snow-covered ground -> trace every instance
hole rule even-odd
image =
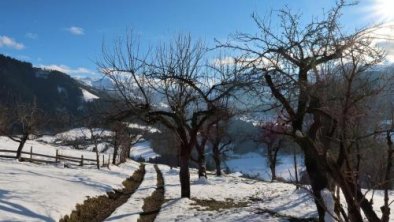
[[[196,171],[192,170],[191,181],[192,179],[191,192],[191,199],[183,199],[179,198],[180,195],[178,169],[171,169],[167,166],[159,165],[164,175],[165,185],[165,199],[168,200],[163,206],[157,218],[157,221],[188,221],[188,222],[201,221],[288,221],[282,218],[275,217],[264,211],[269,210],[284,211],[283,215],[287,215],[300,217],[314,217],[317,215],[315,210],[313,201],[306,190],[296,190],[294,185],[282,183],[270,183],[242,178],[239,173],[218,177],[210,175],[207,182],[199,180]],[[213,200],[220,201],[224,203],[233,203],[236,207],[223,208],[217,211],[213,210],[207,210],[206,207],[198,205],[194,198],[201,200]]]
[[[271,181],[271,174],[270,170],[268,166],[268,161],[266,157],[254,152],[250,152],[242,155],[232,154],[230,155],[228,160],[225,161],[225,166],[227,166],[231,172],[239,172],[245,175],[255,178],[267,181]],[[281,177],[287,181],[295,181],[295,177],[293,159],[293,155],[278,155],[278,160],[276,168],[276,173],[277,177]],[[298,173],[304,170],[303,163],[303,159],[301,156],[297,156]]]
[[[159,156],[158,154],[154,152],[150,145],[150,142],[148,141],[142,141],[142,142],[135,144],[132,148],[130,153],[130,157],[134,159],[137,159],[142,158],[146,160],[144,161],[147,161],[152,158],[153,159]]]
[[[243,178],[241,173],[235,173],[219,177],[214,176],[212,172],[208,172],[208,180],[198,179],[196,169],[191,169],[191,199],[180,198],[179,169],[169,167],[165,165],[159,165],[164,177],[165,187],[165,201],[156,221],[187,221],[191,222],[212,221],[266,221],[270,222],[281,221],[288,221],[286,217],[309,218],[317,216],[314,203],[309,191],[305,188],[296,190],[294,185],[277,182],[272,183]],[[139,163],[130,160],[119,166],[112,166],[108,169],[80,168],[64,168],[62,164],[42,165],[0,158],[0,221],[58,221],[62,216],[71,213],[77,203],[82,203],[89,196],[101,195],[115,188],[122,188],[121,182],[131,175],[139,167]],[[156,174],[152,165],[147,164],[144,180],[137,190],[126,203],[119,208],[110,216],[109,221],[119,221],[123,219],[130,221],[136,221],[141,211],[143,199],[151,194],[156,187]],[[63,154],[75,156],[83,155],[89,158],[95,156],[94,152],[74,150],[69,147],[55,146],[35,140],[27,142],[25,149],[29,150],[32,145],[35,152],[52,155],[59,149]],[[239,172],[254,165],[260,166],[256,170],[267,169],[262,156],[253,154],[248,154],[226,163],[234,167],[242,165]],[[18,144],[4,137],[0,137],[1,148],[16,150]],[[374,206],[379,213],[383,202],[382,192],[378,191],[374,193]],[[143,142],[139,150],[146,150],[150,152],[139,152],[144,158],[146,153],[152,152],[148,142]],[[285,162],[289,161],[292,168],[292,159],[286,159],[282,157],[280,167],[287,168]],[[51,141],[55,138],[40,138],[45,141]],[[368,192],[367,198],[371,198],[372,192]],[[389,195],[394,199],[394,192]],[[278,175],[283,176],[278,169]],[[390,221],[394,221],[393,217]]]
[[[0,159],[0,221],[57,221],[64,215],[71,213],[77,203],[81,203],[89,196],[101,195],[115,188],[121,188],[123,180],[128,177],[139,167],[138,163],[131,161],[121,165],[120,167],[112,166],[110,170],[106,169],[99,170],[95,169],[78,168],[74,169],[59,167],[52,165],[40,165],[24,162],[18,162],[15,160],[8,160]]]
[[[75,207],[76,203],[82,203],[87,196],[92,196],[101,195],[115,188],[119,188],[123,187],[122,183],[125,179],[133,174],[134,170],[139,169],[139,164],[133,161],[128,162],[119,166],[110,165],[110,169],[104,168],[97,170],[94,166],[90,167],[76,167],[72,169],[64,167],[62,163],[56,165],[52,164],[48,165],[35,164],[26,162],[20,162],[10,159],[0,159],[0,221],[57,221],[63,216],[70,213]],[[66,136],[77,137],[83,134],[80,129],[76,129],[54,136],[46,136],[33,140],[28,140],[23,150],[28,152],[32,146],[34,153],[44,154],[54,156],[58,150],[59,154],[80,157],[95,159],[95,153],[83,150],[76,150],[66,146],[55,146],[48,143],[54,142],[59,136]],[[0,149],[15,150],[19,144],[5,137],[0,137]],[[35,158],[46,159],[45,157],[33,157]],[[26,153],[21,156],[29,156]],[[84,133],[88,133],[85,129]]]
[[[33,153],[42,154],[53,156],[55,156],[58,149],[58,155],[65,155],[69,156],[78,157],[84,156],[84,158],[92,159],[96,159],[96,154],[87,150],[75,150],[68,146],[54,145],[53,144],[40,142],[41,141],[54,141],[55,139],[54,137],[47,136],[36,139],[38,140],[28,140],[25,144],[23,150],[25,152],[29,152],[32,147]],[[0,137],[0,149],[11,150],[15,151],[19,144],[6,137]],[[48,159],[43,157],[38,157],[34,156],[34,158],[39,159]],[[22,157],[29,157],[29,154],[22,154]],[[100,155],[100,159],[102,155],[104,155],[107,159],[107,155],[101,154]],[[9,153],[5,155],[16,155],[14,154],[9,154]]]

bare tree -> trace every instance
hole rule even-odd
[[[216,176],[221,176],[222,174],[221,165],[222,161],[222,157],[225,152],[230,150],[232,146],[233,139],[227,130],[230,119],[236,114],[229,109],[227,102],[225,107],[224,105],[222,111],[210,119],[209,123],[207,126],[207,128],[202,135],[207,138],[208,142],[211,144],[212,152],[212,156],[215,163],[216,171]]]
[[[181,196],[190,198],[190,184],[189,161],[192,149],[196,146],[198,133],[209,117],[215,114],[218,108],[218,102],[225,97],[231,96],[233,91],[240,85],[237,74],[236,66],[226,69],[222,67],[208,67],[202,62],[205,55],[205,48],[201,42],[193,42],[190,36],[180,36],[172,43],[158,47],[150,62],[144,57],[138,56],[138,50],[132,39],[128,37],[127,45],[117,44],[113,53],[104,52],[104,58],[101,67],[105,75],[112,79],[127,109],[123,110],[116,115],[116,119],[123,119],[131,115],[138,115],[147,122],[151,123],[160,122],[173,132],[179,140]]]
[[[112,164],[115,164],[114,165],[118,163],[117,161],[119,158],[119,163],[124,162],[125,160],[125,153],[127,149],[130,149],[131,144],[129,143],[130,141],[128,135],[126,126],[121,122],[119,121],[115,121],[112,125],[111,129],[112,131],[112,135],[111,142],[112,140],[113,149]]]
[[[202,135],[201,136],[201,132],[200,132],[200,136],[197,140],[195,148],[196,148],[198,157],[195,160],[192,155],[190,158],[190,159],[196,163],[197,163],[198,167],[198,174],[199,178],[203,177],[207,178],[206,167],[206,156],[205,151],[206,153],[206,148],[208,140],[208,138]]]
[[[258,136],[257,141],[266,145],[266,150],[268,162],[271,173],[271,180],[273,181],[277,179],[276,174],[276,167],[277,163],[278,153],[283,144],[284,140],[284,137],[282,133],[285,132],[285,127],[278,122],[267,122],[260,126],[261,130],[260,134]]]
[[[16,158],[19,159],[21,158],[21,153],[26,142],[31,135],[37,135],[39,132],[39,128],[43,123],[43,114],[37,106],[35,100],[30,104],[24,104],[20,103],[15,100],[15,104],[9,107],[2,112],[3,117],[0,117],[0,119],[3,119],[3,123],[1,125],[0,132],[19,144],[17,149],[17,153]]]
[[[330,152],[337,135],[345,133],[347,119],[349,115],[335,113],[330,107],[330,99],[341,101],[341,110],[346,110],[343,99],[348,95],[343,94],[338,98],[325,99],[320,92],[326,85],[327,78],[333,75],[340,75],[344,81],[350,83],[352,91],[346,91],[351,94],[352,101],[348,104],[353,107],[361,101],[365,101],[368,96],[357,97],[362,90],[362,85],[354,85],[355,81],[349,81],[349,73],[359,76],[374,65],[382,61],[384,53],[373,45],[369,27],[348,34],[342,29],[339,21],[343,7],[350,5],[343,1],[339,1],[334,8],[325,13],[321,19],[315,18],[309,23],[305,25],[300,21],[300,16],[286,9],[279,11],[279,29],[272,27],[270,21],[263,21],[255,15],[253,17],[259,29],[259,34],[255,35],[239,33],[235,37],[239,44],[233,42],[221,44],[220,46],[243,51],[243,56],[241,60],[263,78],[263,84],[268,87],[274,99],[273,105],[279,104],[284,113],[285,121],[292,126],[285,134],[291,137],[303,150],[306,168],[311,181],[312,189],[319,215],[319,220],[323,221],[327,209],[321,195],[322,190],[331,188],[330,181],[339,186],[344,194],[348,207],[348,214],[341,215],[349,221],[362,221],[361,208],[369,221],[380,221],[371,204],[364,198],[359,185],[355,180],[349,180],[342,166],[347,156],[340,152],[338,161],[334,159]],[[349,136],[343,135],[338,138],[349,142]],[[352,174],[356,168],[347,167]],[[346,121],[341,120],[342,116]]]
[[[98,169],[100,169],[100,162],[98,145],[103,141],[103,137],[105,132],[105,130],[99,120],[92,116],[90,117],[86,117],[85,120],[85,126],[88,131],[88,132],[83,128],[81,128],[81,133],[84,135],[85,139],[89,140],[93,145],[93,149],[92,151],[96,153],[97,170]]]
[[[226,127],[231,117],[235,116],[235,112],[230,110],[228,98],[227,98],[220,101],[220,105],[217,110],[215,115],[212,115],[205,123],[201,128],[199,132],[199,139],[196,144],[196,148],[198,156],[197,160],[191,159],[198,164],[199,171],[199,177],[206,177],[206,147],[210,146],[212,150],[212,156],[214,160],[216,168],[216,175],[221,177],[221,156],[223,152],[228,151],[229,146],[232,141],[231,137],[227,131]]]

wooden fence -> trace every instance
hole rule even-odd
[[[66,162],[71,165],[78,166],[79,166],[96,165],[94,166],[100,165],[100,158],[98,159],[92,159],[86,158],[82,155],[79,157],[63,155],[59,154],[59,150],[56,150],[56,155],[54,156],[36,153],[33,152],[33,147],[31,147],[30,152],[22,151],[21,154],[29,155],[27,156],[29,157],[23,156],[19,159],[22,161],[25,161],[41,163],[53,164],[57,164],[61,162]],[[17,151],[15,150],[8,150],[0,149],[0,157],[3,158],[16,158]],[[104,155],[102,155],[102,159],[101,166],[104,167],[109,167],[110,163],[110,156],[108,156],[108,160],[106,164],[105,161]],[[33,158],[35,157],[43,157],[48,159],[43,159]],[[5,155],[1,153],[6,153],[15,154],[13,155]]]

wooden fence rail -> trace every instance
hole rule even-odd
[[[56,150],[56,152],[55,156],[48,155],[44,154],[36,153],[33,152],[33,147],[30,147],[30,152],[22,151],[21,154],[25,154],[30,156],[28,157],[21,157],[20,160],[23,161],[36,162],[52,164],[56,164],[63,160],[64,161],[71,162],[73,162],[69,164],[80,166],[89,165],[96,165],[100,166],[100,158],[96,159],[92,159],[86,158],[82,155],[79,157],[72,156],[60,155],[58,150]],[[17,151],[15,150],[10,150],[0,149],[0,153],[7,153],[16,154],[14,155],[0,155],[1,158],[16,158]],[[102,155],[102,161],[101,166],[104,167],[108,167],[109,169],[110,162],[108,157],[108,163],[105,163],[104,159],[104,155]],[[43,157],[48,158],[54,160],[46,160],[33,158],[33,156]],[[79,164],[74,164],[77,163]]]

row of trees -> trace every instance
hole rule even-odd
[[[100,143],[106,143],[113,148],[112,164],[118,164],[124,162],[130,157],[131,147],[141,139],[144,132],[140,130],[134,130],[128,127],[126,123],[118,121],[107,121],[107,115],[108,111],[104,113],[101,109],[89,110],[89,115],[77,120],[82,127],[80,133],[81,135],[76,138],[73,136],[61,136],[58,141],[65,145],[70,145],[77,149],[87,148],[89,145],[93,146],[93,150],[96,154],[97,162],[97,168],[100,168],[99,152],[104,150],[99,150]],[[6,136],[13,141],[18,143],[16,155],[15,159],[20,159],[25,144],[30,139],[39,137],[44,134],[58,132],[47,127],[49,122],[52,125],[67,125],[68,120],[60,118],[56,120],[48,117],[46,111],[39,108],[35,100],[30,103],[23,102],[17,99],[13,99],[13,101],[6,106],[0,108],[0,136]],[[92,107],[98,107],[94,104],[88,104]],[[61,129],[69,129],[64,127]]]
[[[181,183],[182,197],[190,197],[190,183],[189,162],[192,151],[199,142],[198,137],[203,128],[222,112],[226,110],[225,103],[231,97],[235,98],[232,93],[237,89],[245,86],[245,81],[243,81],[237,65],[228,67],[203,64],[205,49],[201,42],[193,43],[190,36],[180,36],[172,43],[158,47],[155,56],[150,60],[138,56],[133,40],[129,38],[125,45],[118,44],[112,52],[104,51],[104,58],[100,66],[106,76],[112,79],[124,103],[121,110],[116,114],[115,119],[120,120],[132,116],[136,116],[149,123],[161,123],[174,133],[179,142],[179,147],[174,149],[179,151],[180,179]]]
[[[105,111],[105,116],[87,120],[85,124],[90,130],[90,136],[98,159],[100,136],[95,130],[104,126],[112,129],[114,153],[112,162],[116,164],[118,156],[122,162],[130,155],[131,144],[140,138],[125,125],[130,119],[165,126],[175,139],[172,150],[179,156],[181,196],[190,198],[190,160],[195,161],[199,167],[199,176],[205,177],[206,146],[211,146],[216,167],[216,175],[221,175],[221,155],[233,142],[226,129],[230,119],[237,115],[256,111],[276,113],[270,122],[261,123],[261,133],[256,140],[266,145],[272,176],[275,180],[275,167],[279,149],[285,139],[298,145],[302,151],[320,221],[324,221],[325,214],[338,221],[363,221],[363,214],[370,221],[388,221],[390,213],[388,191],[391,187],[393,118],[389,115],[392,107],[378,107],[372,103],[379,98],[393,99],[385,91],[392,75],[380,75],[373,69],[383,61],[385,53],[375,45],[371,26],[348,33],[341,27],[340,20],[344,8],[352,5],[342,0],[320,18],[315,18],[308,23],[301,22],[301,17],[287,9],[278,11],[279,22],[274,24],[269,20],[263,20],[254,14],[253,18],[258,28],[258,34],[237,33],[227,42],[217,42],[217,48],[233,51],[237,56],[229,62],[227,57],[215,59],[209,58],[207,54],[212,54],[201,41],[193,41],[190,35],[181,35],[172,42],[164,44],[146,54],[140,54],[138,44],[131,34],[123,41],[116,42],[111,49],[103,49],[103,58],[98,64],[103,74],[112,80],[116,89],[110,109]],[[40,123],[43,123],[42,113],[34,103],[27,105],[16,105],[0,111],[0,133],[8,136],[19,143],[17,159],[29,135],[37,134]],[[384,189],[385,198],[381,218],[374,209],[372,201],[368,201],[363,190],[363,171],[372,146],[384,153],[381,172],[380,183],[374,185]],[[336,203],[334,212],[329,211],[321,193],[330,192]],[[347,208],[339,203],[342,192]],[[195,149],[198,158],[191,158]]]
[[[271,98],[261,98],[271,110],[277,110],[279,121],[264,128],[273,134],[266,133],[264,140],[269,148],[269,159],[276,159],[279,139],[275,135],[284,135],[298,145],[303,153],[320,221],[324,221],[325,214],[330,214],[332,218],[342,221],[363,221],[363,213],[369,221],[388,221],[390,211],[387,191],[390,187],[392,144],[391,139],[392,125],[379,130],[371,127],[369,120],[375,119],[377,112],[371,113],[371,102],[385,89],[380,76],[369,71],[384,60],[384,52],[373,44],[370,26],[350,33],[343,30],[339,21],[344,7],[349,6],[345,1],[339,1],[336,6],[324,14],[320,19],[316,18],[307,24],[302,23],[299,16],[286,9],[279,11],[279,23],[273,27],[271,22],[252,16],[258,28],[258,34],[238,33],[228,42],[218,42],[218,47],[235,50],[239,56],[230,63],[213,62],[204,62],[207,57],[205,47],[201,42],[193,42],[190,36],[179,36],[173,43],[165,44],[157,48],[153,54],[139,55],[138,45],[130,35],[125,42],[118,41],[111,50],[103,50],[103,59],[99,65],[104,74],[114,82],[123,103],[112,118],[119,121],[134,116],[150,124],[159,123],[167,127],[177,139],[179,146],[173,150],[179,152],[181,192],[181,197],[190,197],[190,185],[189,162],[192,151],[195,147],[199,155],[198,161],[202,167],[205,144],[209,141],[214,148],[215,159],[220,160],[221,146],[231,142],[224,138],[219,128],[232,113],[245,112],[251,107],[235,105],[245,103],[238,94],[255,90],[263,96]],[[386,132],[387,150],[387,160],[385,170],[385,202],[382,208],[382,216],[378,217],[371,202],[366,199],[359,181],[359,171],[363,161],[364,139],[382,132]],[[335,188],[343,193],[348,209],[337,203],[335,212],[327,212],[328,207],[322,197],[322,192],[330,191],[334,199],[339,203],[339,192],[334,192]],[[201,166],[200,175],[205,176]]]

